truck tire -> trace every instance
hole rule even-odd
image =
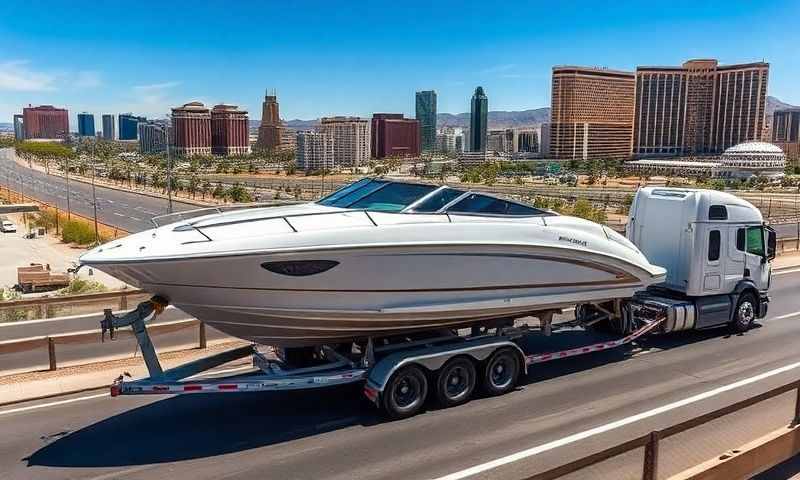
[[[755,319],[758,309],[756,297],[750,292],[745,292],[740,295],[734,311],[730,325],[733,331],[737,333],[743,333],[749,330],[752,326],[752,324]]]
[[[424,371],[416,365],[408,365],[395,372],[390,378],[382,394],[382,409],[391,419],[399,419],[413,416],[421,410],[425,402],[428,391],[428,382]]]
[[[476,369],[473,361],[465,357],[457,357],[448,361],[438,372],[436,379],[435,393],[439,404],[443,407],[447,408],[465,403],[470,400],[476,384]]]
[[[482,381],[482,387],[486,394],[493,396],[501,395],[507,393],[515,388],[521,367],[518,353],[510,348],[501,348],[492,355],[486,362],[483,370]]]

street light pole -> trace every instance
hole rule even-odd
[[[92,145],[92,186],[93,204],[94,218],[95,240],[96,243],[99,243],[98,221],[97,210],[97,201],[95,185],[95,181],[96,171],[95,166],[96,162],[95,153],[95,144],[93,140]]]
[[[172,165],[170,151],[170,134],[169,127],[167,127],[166,137],[167,169],[167,184],[168,206],[168,213],[173,213],[172,188]]]
[[[66,189],[66,203],[68,220],[72,219],[71,218],[70,199],[70,193],[69,176],[70,170],[69,159],[69,155],[66,155],[65,159],[66,169],[65,167]]]

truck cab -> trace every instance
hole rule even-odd
[[[667,269],[666,280],[662,285],[648,292],[649,295],[661,295],[662,299],[681,302],[684,307],[689,303],[694,307],[684,315],[692,315],[691,328],[702,328],[740,321],[747,324],[766,315],[771,271],[770,261],[775,257],[776,232],[765,224],[760,211],[747,201],[728,193],[710,190],[646,187],[638,191],[631,206],[626,233],[629,240],[634,243],[651,262]]]

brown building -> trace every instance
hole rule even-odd
[[[419,124],[418,120],[404,118],[403,114],[377,113],[372,116],[371,135],[371,149],[373,157],[379,159],[387,157],[418,157],[420,153],[420,147]]]
[[[282,148],[283,140],[282,142],[284,128],[281,123],[279,112],[279,105],[274,91],[271,96],[268,92],[265,96],[265,99],[262,105],[262,112],[261,123],[259,127],[258,139],[256,143],[256,148],[263,150],[273,150]]]
[[[634,73],[604,69],[568,66],[553,67],[552,90],[550,154],[555,159],[584,159],[629,158],[631,150],[634,106],[635,78]]]
[[[173,150],[177,156],[211,155],[211,115],[208,109],[200,102],[190,102],[180,107],[172,108],[173,139]]]
[[[771,135],[771,141],[783,150],[786,155],[786,161],[795,166],[800,165],[800,108],[791,108],[793,109],[778,110],[774,112],[773,117]]]
[[[665,155],[670,156],[716,154],[731,146],[748,141],[759,140],[765,128],[765,118],[766,96],[769,64],[763,62],[737,65],[721,66],[713,59],[689,60],[679,67],[638,67],[636,73],[636,101],[632,151],[635,156],[641,157]]]
[[[248,112],[239,110],[237,106],[233,105],[220,104],[213,107],[211,111],[211,153],[217,155],[241,155],[249,153],[249,135]]]
[[[69,135],[69,126],[68,111],[65,109],[56,108],[50,105],[45,105],[34,107],[30,106],[23,108],[23,126],[26,139],[53,139],[64,138]]]

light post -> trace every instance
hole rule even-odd
[[[99,243],[98,221],[97,210],[97,201],[95,183],[96,170],[95,167],[96,162],[95,153],[95,144],[93,140],[92,145],[92,181],[91,185],[92,187],[93,205],[94,219],[95,239],[95,243]]]
[[[70,156],[68,153],[65,157],[65,161],[66,169],[65,167],[66,190],[66,203],[68,220],[72,219],[71,218],[70,199],[70,192],[69,177],[70,169],[69,160]]]
[[[170,150],[170,141],[171,137],[169,127],[167,127],[166,138],[167,167],[167,184],[168,206],[168,213],[173,213],[172,188],[172,166]]]

